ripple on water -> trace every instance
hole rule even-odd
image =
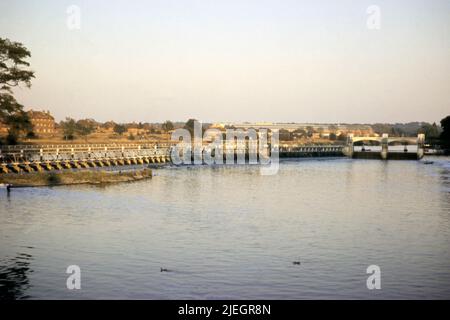
[[[71,298],[200,299],[227,298],[277,299],[340,298],[450,298],[450,202],[449,191],[450,163],[447,158],[438,158],[431,166],[411,161],[354,161],[350,159],[281,161],[279,174],[272,176],[261,176],[257,167],[248,166],[184,167],[158,169],[152,180],[103,187],[85,186],[22,189],[13,191],[9,197],[0,193],[0,293],[2,298]],[[75,293],[65,289],[66,267],[73,263],[82,268],[82,290]],[[372,264],[380,265],[382,272],[382,291],[375,292],[366,289],[366,267]],[[161,272],[159,268],[167,268],[172,272]],[[298,259],[302,265],[292,265]]]

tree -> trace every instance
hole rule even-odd
[[[293,131],[293,136],[297,138],[302,138],[307,136],[307,132],[303,129],[301,128],[299,128]]]
[[[125,125],[121,124],[116,124],[114,127],[114,132],[118,134],[118,135],[122,135],[123,133],[127,131],[127,129]]]
[[[440,140],[442,145],[447,151],[448,153],[450,150],[450,115],[444,118],[440,121],[441,125],[442,131],[440,135]]]
[[[189,119],[184,126],[184,129],[188,130],[190,133],[192,137],[194,134],[194,125],[195,121],[198,121],[195,119]]]
[[[341,133],[337,138],[337,140],[343,142],[347,140],[347,135],[343,133]]]
[[[74,119],[66,117],[66,121],[62,121],[61,120],[60,125],[63,131],[63,136],[64,140],[72,140],[75,138],[75,134],[77,129],[76,121]]]
[[[13,42],[8,39],[0,38],[0,121],[4,123],[10,127],[7,139],[9,143],[16,143],[21,133],[25,132],[28,133],[32,131],[32,126],[27,114],[23,111],[23,106],[16,101],[12,94],[12,88],[24,85],[29,88],[31,85],[31,79],[34,78],[34,72],[27,69],[29,63],[25,60],[31,56],[30,51],[19,42]]]
[[[87,142],[87,136],[95,131],[97,124],[94,120],[90,119],[84,119],[76,122],[76,131],[79,135],[84,137]]]
[[[168,120],[166,121],[162,124],[162,129],[167,132],[173,130],[174,128],[174,126],[172,122]]]
[[[100,126],[105,129],[114,128],[116,124],[114,121],[108,121],[104,123]]]
[[[425,138],[427,142],[432,143],[439,139],[440,133],[440,128],[434,123],[432,124],[426,123],[421,126],[421,127],[418,131],[418,133],[422,133],[425,134]]]
[[[380,135],[386,133],[391,133],[392,131],[392,125],[388,124],[377,123],[372,125],[372,128],[374,132]]]
[[[33,131],[33,127],[28,116],[26,112],[20,111],[7,117],[7,121],[4,122],[9,125],[9,128],[7,138],[6,137],[7,144],[13,145],[17,144],[21,133],[26,132],[27,135],[31,135]]]
[[[306,127],[307,137],[312,137],[315,132],[314,128],[312,126],[308,126]]]
[[[292,133],[285,129],[280,129],[279,132],[279,140],[282,141],[291,141],[292,139]]]

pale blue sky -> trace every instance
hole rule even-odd
[[[94,118],[98,120],[141,121],[185,120],[190,116],[205,121],[352,122],[402,122],[418,120],[437,121],[450,113],[450,0],[378,1],[352,0],[320,0],[314,1],[270,0],[98,1],[0,1],[0,36],[24,43],[32,52],[31,64],[37,75],[32,88],[17,90],[17,98],[28,107],[50,110],[59,120],[66,116]],[[365,11],[370,4],[381,8],[381,30],[369,30],[366,25],[368,15]],[[66,26],[69,5],[77,5],[81,10],[81,30],[71,30]]]

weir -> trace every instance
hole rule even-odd
[[[40,171],[45,171],[102,167],[119,166],[159,163],[170,163],[169,144],[160,143],[162,144],[126,144],[122,145],[112,144],[59,145],[34,145],[2,146],[0,150],[0,173],[22,173]]]
[[[209,162],[206,161],[211,161],[210,157],[214,158],[213,160],[217,161],[217,157],[222,153],[222,163],[231,162],[240,164],[243,163],[250,163],[254,164],[259,163],[262,158],[266,159],[271,156],[273,152],[277,152],[280,159],[281,158],[292,158],[315,157],[342,157],[344,156],[343,152],[344,146],[340,145],[312,145],[280,144],[272,146],[266,145],[265,150],[260,150],[264,153],[262,155],[258,148],[250,150],[248,145],[244,147],[233,146],[226,147],[226,141],[221,148],[212,150],[211,147],[203,146],[195,151],[188,145],[179,149],[179,158],[190,159],[190,163],[200,164]],[[187,157],[185,158],[184,153],[188,153]],[[215,155],[216,151],[220,153]],[[229,152],[231,147],[231,155]]]
[[[175,143],[171,142],[164,143],[134,144],[88,144],[66,145],[32,145],[0,146],[0,173],[21,173],[71,169],[85,169],[101,167],[136,165],[167,164],[172,162],[171,151]],[[280,158],[325,157],[336,157],[345,156],[358,159],[409,160],[421,159],[424,154],[423,148],[425,137],[422,133],[415,137],[390,137],[384,133],[381,137],[356,137],[350,134],[346,145],[316,145],[280,144],[268,147],[269,154],[263,155],[257,154],[258,161],[263,157],[270,156],[270,152],[277,151]],[[382,147],[380,152],[366,151],[355,151],[354,145],[359,142],[366,142],[375,143]],[[244,163],[250,163],[249,150],[245,148],[235,148],[232,152],[232,159],[244,159]],[[402,153],[389,148],[392,144],[401,143],[405,145],[405,149]],[[406,145],[417,145],[417,152],[407,152]],[[201,163],[205,163],[205,148],[202,149]],[[224,160],[227,155],[224,151]],[[191,158],[194,160],[194,153]]]
[[[22,173],[72,169],[83,169],[133,165],[168,164],[172,162],[171,155],[171,148],[175,143],[153,143],[151,144],[126,144],[122,145],[112,144],[90,144],[68,145],[31,145],[1,146],[0,151],[0,173]],[[343,146],[329,145],[281,145],[270,147],[270,150],[276,150],[281,158],[314,157],[332,157],[343,156]],[[232,160],[244,159],[244,163],[249,163],[249,153],[248,148],[235,148],[232,152]],[[205,163],[206,147],[202,151],[201,163]],[[269,151],[269,155],[263,155],[257,154],[257,159],[266,158],[271,155]],[[223,159],[226,160],[226,152]],[[194,160],[194,154],[191,159]]]
[[[344,154],[350,158],[363,159],[399,160],[420,160],[424,155],[424,150],[425,134],[418,134],[417,137],[389,137],[389,135],[385,133],[380,137],[359,137],[349,134],[347,138],[347,144],[343,150]],[[377,144],[375,145],[381,146],[381,152],[365,150],[364,143]],[[405,147],[401,151],[396,151],[389,147],[395,144],[399,144]],[[355,151],[354,147],[357,142],[362,142],[363,146],[362,151]],[[417,150],[416,152],[408,152],[408,146],[416,146]]]

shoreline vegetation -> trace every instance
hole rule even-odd
[[[37,172],[22,174],[11,173],[0,175],[0,184],[10,184],[11,188],[26,187],[58,186],[67,185],[75,185],[82,184],[99,185],[126,182],[141,181],[139,180],[151,179],[152,175],[151,169],[146,168],[142,169],[121,171],[88,170],[70,171],[48,172]]]

